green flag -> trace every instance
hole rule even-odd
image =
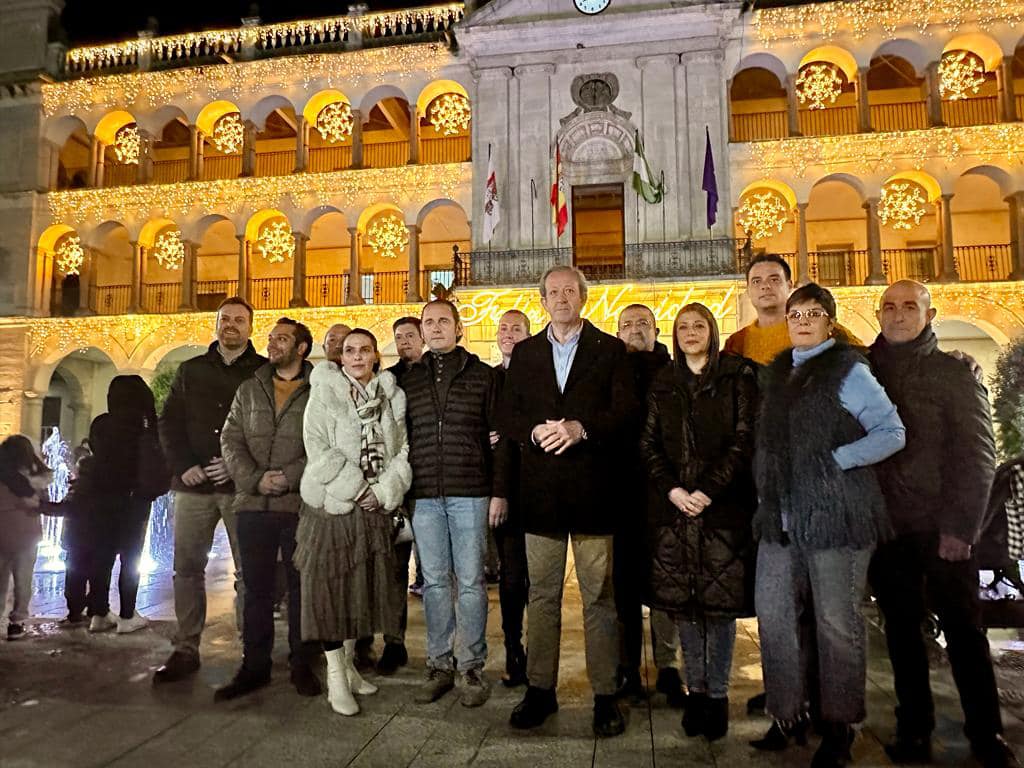
[[[638,131],[635,132],[635,142],[632,183],[635,190],[647,203],[652,204],[662,203],[664,195],[664,187],[662,182],[655,182],[644,152],[644,147]]]

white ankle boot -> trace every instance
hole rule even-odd
[[[327,691],[329,703],[334,711],[345,716],[352,716],[359,713],[359,706],[354,697],[350,685],[344,649],[338,649],[325,652],[327,664]]]
[[[354,663],[354,656],[355,640],[351,639],[344,641],[344,648],[346,668],[349,683],[351,690],[355,693],[362,695],[370,695],[374,694],[378,691],[378,687],[366,681],[359,673],[356,669]]]

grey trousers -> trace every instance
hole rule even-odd
[[[847,724],[859,723],[865,716],[866,656],[866,630],[861,608],[868,568],[874,548],[857,549],[847,548],[811,550],[792,544],[784,545],[761,542],[758,552],[755,595],[759,627],[768,712],[775,718],[786,721],[794,720],[805,709],[807,700],[806,679],[801,661],[801,616],[808,601],[813,604],[815,620],[813,630],[817,640],[821,715],[824,721]]]
[[[594,695],[610,695],[616,692],[616,670],[618,658],[618,621],[612,583],[612,536],[571,535],[571,541],[583,608],[586,667]],[[527,678],[531,686],[552,690],[557,686],[559,661],[563,587],[570,535],[548,536],[526,534],[526,545],[529,579]]]
[[[236,624],[240,633],[242,626],[242,607],[244,603],[244,588],[237,532],[237,514],[232,510],[233,494],[203,494],[176,491],[173,495],[174,525],[174,587],[175,609],[178,626],[173,642],[176,650],[198,655],[201,635],[205,625],[207,609],[205,571],[217,523],[223,518],[234,563]]]
[[[659,671],[668,668],[680,669],[680,639],[679,628],[675,621],[666,612],[651,608],[650,615],[650,623],[654,662]]]
[[[0,552],[0,612],[5,611],[9,583],[13,580],[14,589],[12,610],[9,616],[10,623],[21,624],[28,618],[33,582],[33,573],[37,555],[37,548],[34,544],[20,552],[4,554]]]

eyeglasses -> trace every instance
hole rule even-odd
[[[825,310],[814,308],[816,309],[800,310],[795,310],[789,311],[786,315],[787,320],[791,322],[799,322],[802,318],[806,318],[810,320],[816,320],[829,315]]]

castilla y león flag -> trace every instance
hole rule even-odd
[[[567,200],[561,166],[560,148],[556,142],[555,163],[555,178],[552,186],[550,200],[552,207],[552,220],[556,227],[558,238],[564,233],[568,219]]]

